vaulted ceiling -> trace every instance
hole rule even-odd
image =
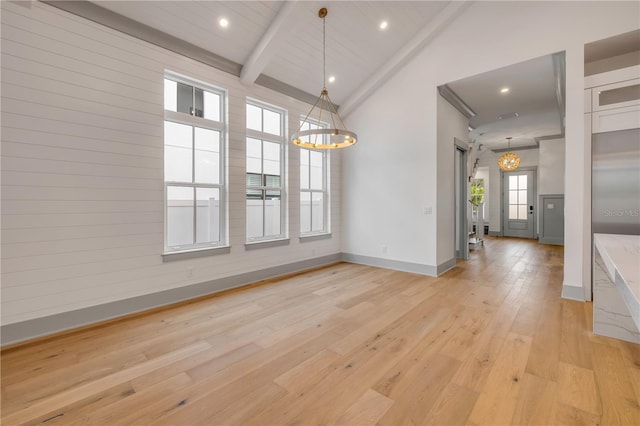
[[[339,105],[342,116],[348,114],[467,9],[470,3],[455,1],[136,1],[82,0],[69,2],[47,1],[49,3],[137,36],[155,32],[148,41],[162,43],[168,37],[212,55],[219,68],[237,74],[244,84],[267,84],[294,89],[300,99],[313,102],[319,93],[323,83],[322,21],[318,16],[318,9],[328,7],[326,22],[326,78],[334,77],[335,81],[326,83],[333,102]],[[554,70],[549,56],[456,82],[450,85],[477,114],[470,122],[475,127],[470,137],[498,149],[508,134],[514,137],[514,146],[534,144],[536,138],[561,132],[554,82]],[[508,84],[513,88],[509,96],[501,96],[495,89]],[[498,115],[519,112],[518,120],[497,120]],[[219,23],[223,17],[229,24],[223,28]]]

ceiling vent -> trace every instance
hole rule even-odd
[[[498,117],[499,120],[503,120],[506,119],[519,117],[519,115],[517,112],[513,112],[511,113],[503,114]]]

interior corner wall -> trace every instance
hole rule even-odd
[[[455,138],[467,144],[469,120],[438,93],[437,101],[437,206],[435,210],[437,231],[436,236],[437,241],[436,264],[441,265],[451,264],[451,260],[455,258],[455,170],[454,160],[455,156]],[[465,167],[465,176],[467,170]]]
[[[45,322],[54,316],[102,307],[103,319],[113,314],[112,305],[142,298],[168,294],[165,305],[195,292],[194,288],[217,291],[223,286],[241,285],[240,278],[291,272],[292,268],[341,257],[340,189],[341,153],[331,151],[331,238],[299,241],[299,150],[286,146],[288,165],[289,244],[246,250],[245,197],[245,113],[247,96],[285,108],[289,112],[288,133],[298,130],[298,118],[309,110],[309,105],[263,87],[242,85],[237,77],[40,2],[2,2],[1,50],[2,54],[2,290],[2,342],[7,343],[5,331],[35,321]],[[167,69],[228,90],[228,206],[229,253],[163,262],[164,232],[163,131],[163,77]],[[79,313],[68,323],[69,327],[82,325]],[[14,334],[16,341],[35,336]]]
[[[571,161],[566,160],[565,216],[570,218],[565,227],[564,286],[581,289],[583,285],[590,285],[588,270],[590,242],[585,206],[590,205],[590,194],[585,177],[589,166],[584,145],[584,44],[640,28],[640,3],[636,2],[476,2],[432,40],[411,60],[347,117],[349,126],[364,135],[355,149],[344,156],[343,171],[353,174],[354,180],[345,177],[343,215],[348,216],[343,237],[343,247],[362,252],[373,250],[368,244],[380,238],[393,240],[393,254],[398,260],[411,259],[433,264],[437,262],[437,243],[431,242],[437,235],[437,223],[433,217],[421,215],[421,206],[433,206],[437,198],[436,163],[437,154],[436,107],[437,86],[534,58],[562,51],[566,51],[566,151],[572,153]],[[393,203],[387,208],[394,213],[383,213],[377,207],[377,199],[367,199],[359,195],[372,193],[371,179],[380,183],[373,173],[386,173],[386,180],[381,187],[394,193],[383,191],[380,197]],[[539,31],[541,22],[546,30]],[[386,167],[378,172],[376,167]]]

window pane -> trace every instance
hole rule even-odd
[[[519,185],[519,189],[527,189],[527,175],[522,175],[518,176]]]
[[[301,233],[307,233],[311,232],[311,192],[301,192],[300,197],[300,229]]]
[[[194,88],[194,99],[195,103],[194,107],[195,109],[192,115],[199,117],[203,117],[204,116],[203,109],[204,109],[203,90],[198,88]]]
[[[164,110],[176,111],[177,107],[177,83],[171,80],[165,79],[164,82]]]
[[[262,176],[261,174],[251,173],[247,173],[246,176],[246,185],[249,187],[261,187],[262,185]]]
[[[527,219],[527,206],[525,205],[519,205],[518,208],[518,219],[525,220]]]
[[[281,129],[281,114],[276,112],[265,109],[263,109],[264,127],[264,132],[269,134],[280,135],[282,134]]]
[[[262,191],[247,190],[246,208],[247,220],[247,238],[251,239],[252,238],[261,237],[264,235],[263,228],[263,210],[264,202],[262,199]]]
[[[262,108],[249,104],[247,104],[246,113],[246,120],[247,128],[258,131],[262,131]]]
[[[524,205],[528,204],[527,197],[527,190],[525,189],[523,190],[519,190],[518,193],[519,193],[518,198],[518,204]]]
[[[190,126],[165,121],[165,172],[165,181],[182,182],[192,182],[192,127]]]
[[[516,205],[509,205],[509,214],[508,218],[513,220],[518,219],[518,206]]]
[[[205,91],[204,94],[204,118],[210,120],[221,121],[220,114],[220,109],[221,99],[220,95],[213,93]]]
[[[189,187],[183,187],[169,186],[167,189],[167,246],[174,247],[193,244],[194,220],[193,206],[194,204],[194,189]]]
[[[280,187],[281,185],[281,181],[280,176],[265,175],[265,186],[270,187]]]
[[[518,188],[518,177],[516,176],[511,175],[510,177],[509,175],[509,190],[517,190]]]
[[[280,151],[281,145],[278,143],[263,141],[263,173],[270,175],[280,175]]]
[[[196,243],[212,243],[220,241],[220,197],[218,188],[196,188],[196,204],[197,208],[196,213]]]
[[[514,205],[518,204],[518,191],[511,190],[513,191],[509,191],[509,205]]]
[[[312,192],[312,210],[311,214],[312,220],[312,232],[318,231],[322,231],[324,228],[324,206],[323,193],[319,192]]]
[[[262,143],[259,139],[247,138],[247,148],[246,153],[247,169],[247,173],[255,173],[262,174],[262,160],[261,162],[262,154]]]
[[[310,150],[304,149],[300,149],[300,164],[301,162],[300,171],[300,189],[309,189],[309,156]]]
[[[220,175],[219,164],[220,160],[219,155],[219,148],[220,132],[201,128],[195,128],[195,181],[201,183],[217,184],[220,180]]]
[[[276,236],[281,234],[281,195],[280,191],[267,191],[266,193],[264,205],[265,222],[264,236]]]
[[[177,112],[187,113],[191,115],[193,104],[193,87],[182,83],[177,83]]]
[[[315,151],[310,151],[310,185],[309,185],[311,189],[324,189],[323,180],[323,153]]]

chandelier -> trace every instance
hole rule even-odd
[[[321,8],[318,13],[323,23],[323,87],[319,96],[315,103],[305,117],[298,131],[291,136],[291,141],[299,147],[315,149],[327,149],[342,148],[350,146],[357,142],[357,135],[347,129],[343,121],[329,97],[326,85],[326,54],[325,19],[328,12],[326,8]],[[309,118],[321,123],[323,119],[323,111],[326,111],[325,121],[330,123],[331,128],[319,128],[306,130],[302,130],[303,126]]]
[[[500,169],[507,172],[516,170],[520,164],[520,157],[516,154],[511,152],[507,152],[500,156],[498,160],[498,165]],[[511,137],[507,137],[508,145],[508,149],[510,149],[510,145]]]

